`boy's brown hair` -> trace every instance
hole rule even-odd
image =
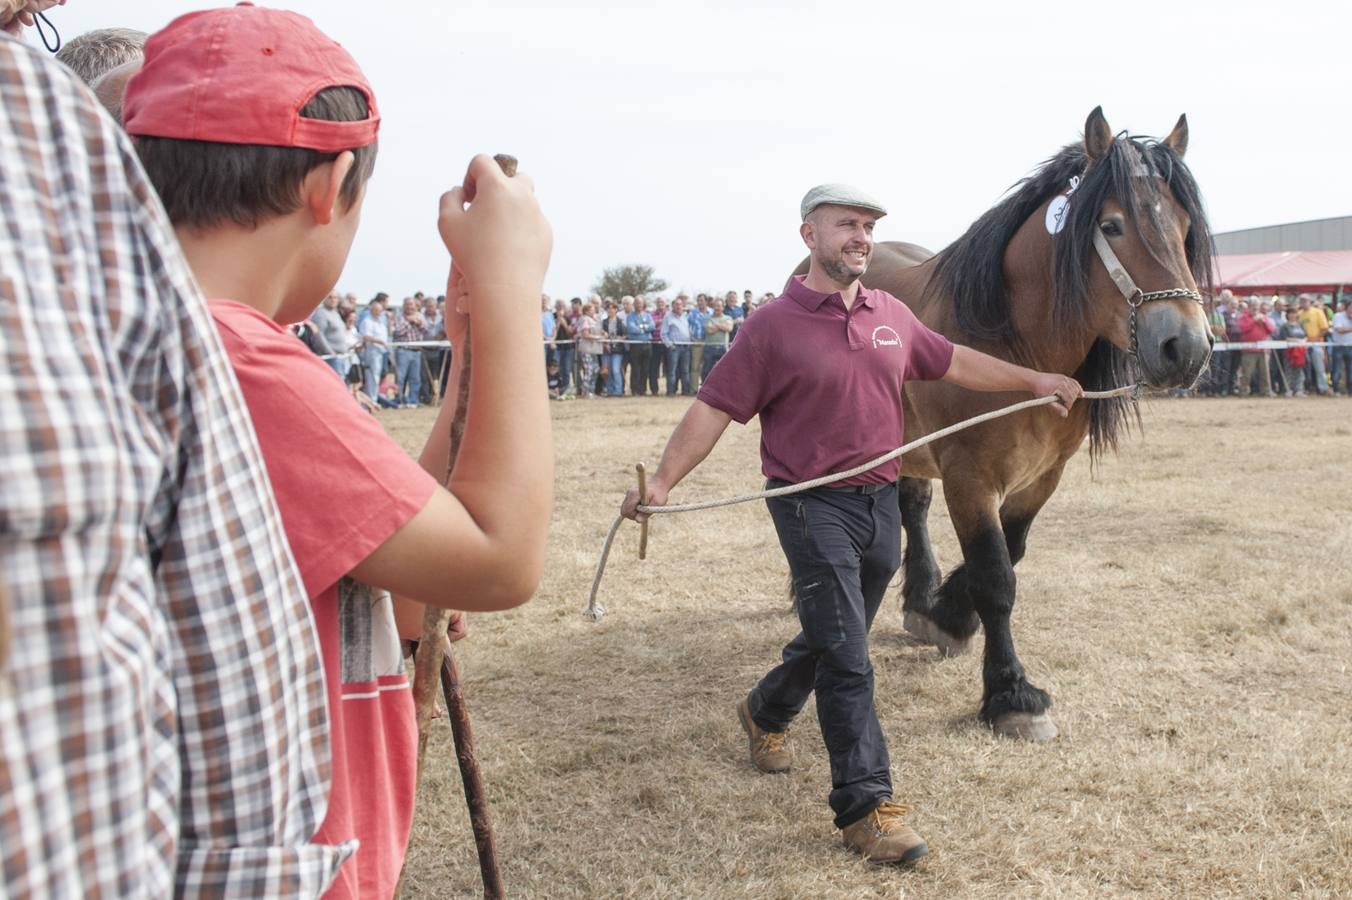
[[[208,142],[142,135],[134,138],[137,152],[174,226],[205,230],[228,222],[251,229],[275,216],[288,215],[302,205],[301,186],[310,170],[340,155],[303,148]],[[356,88],[332,87],[321,90],[299,111],[302,118],[341,122],[366,120],[371,114],[365,94]],[[351,150],[356,158],[342,185],[341,196],[347,210],[355,203],[373,172],[378,145],[374,142]]]

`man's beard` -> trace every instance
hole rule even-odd
[[[842,286],[847,286],[858,278],[862,276],[862,272],[857,275],[848,268],[841,258],[821,260],[820,264],[823,272],[831,281]],[[866,270],[869,257],[865,257],[864,265]]]

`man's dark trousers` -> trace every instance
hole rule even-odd
[[[790,566],[802,631],[784,649],[782,663],[769,672],[749,695],[751,717],[764,731],[784,731],[815,690],[819,723],[831,762],[832,788],[829,799],[837,828],[844,828],[871,812],[881,800],[892,798],[888,752],[874,705],[874,673],[869,656],[868,632],[888,586],[900,563],[900,515],[895,484],[886,484],[872,494],[823,488],[766,500]],[[771,481],[769,487],[783,486],[784,482]]]
[[[660,376],[668,371],[666,346],[659,342],[653,342],[649,359],[648,382],[649,393],[655,396],[660,393]]]
[[[648,382],[648,373],[651,341],[630,339],[636,341],[627,345],[626,356],[629,370],[628,379],[632,395],[641,396],[645,394]]]

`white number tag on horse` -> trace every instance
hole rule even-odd
[[[1069,187],[1065,194],[1057,195],[1050,203],[1047,210],[1044,223],[1048,233],[1054,235],[1058,233],[1064,228],[1069,209],[1070,197],[1078,188],[1080,181],[1080,176],[1073,176],[1069,182]]]
[[[1065,195],[1057,195],[1048,206],[1045,218],[1045,226],[1049,234],[1055,235],[1064,228],[1069,209],[1069,197]]]

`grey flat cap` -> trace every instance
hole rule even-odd
[[[805,220],[814,209],[825,204],[838,205],[864,209],[875,213],[880,217],[887,215],[887,209],[861,190],[846,184],[833,183],[820,185],[811,188],[803,198],[800,207],[801,217]]]

